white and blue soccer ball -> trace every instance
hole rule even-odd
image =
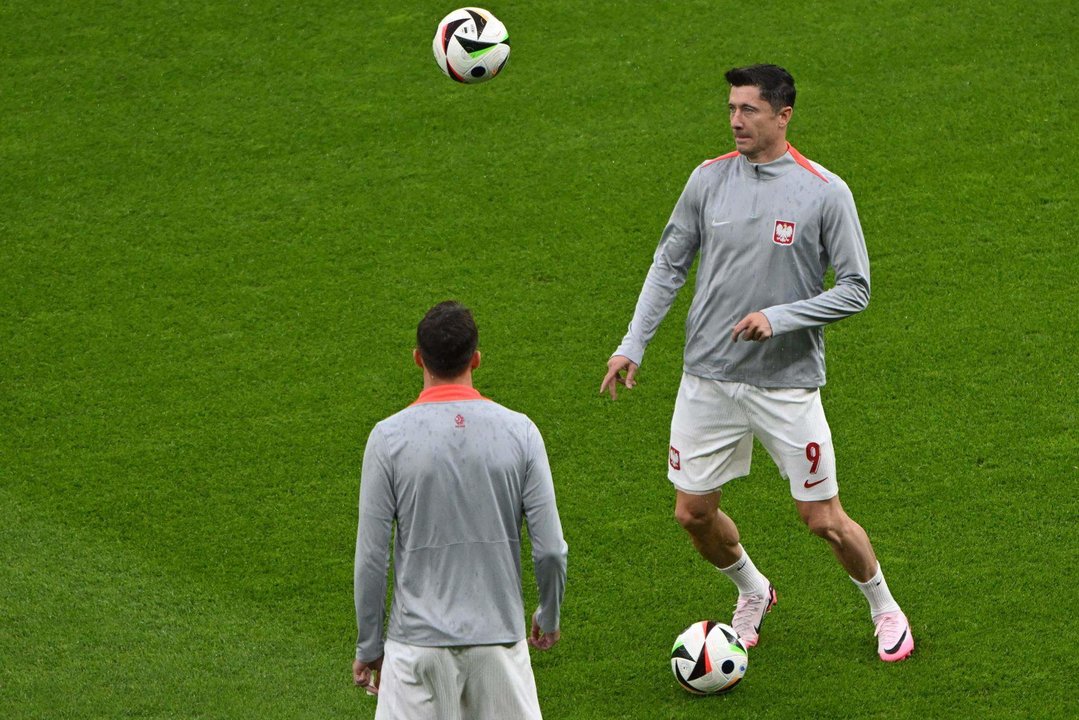
[[[474,7],[466,7],[451,12],[439,23],[433,42],[433,50],[436,61],[443,73],[461,83],[478,83],[487,81],[498,75],[504,67],[510,54],[509,36],[505,26],[487,10]]]
[[[748,652],[732,626],[713,621],[700,621],[692,625],[680,634],[673,645],[671,653],[671,667],[675,678],[684,689],[695,694],[707,695],[728,692],[742,680],[748,667]]]

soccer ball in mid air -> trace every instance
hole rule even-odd
[[[450,12],[439,24],[433,42],[433,52],[440,69],[450,78],[463,83],[480,83],[495,77],[506,64],[510,52],[509,37],[505,26],[486,9],[467,7]]]
[[[671,666],[676,679],[683,688],[692,693],[705,695],[727,692],[737,685],[745,674],[748,664],[748,652],[735,631],[728,625],[712,621],[700,621],[692,625],[678,636],[671,651]]]

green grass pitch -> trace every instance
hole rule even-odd
[[[349,683],[354,627],[351,578],[359,463],[370,426],[413,400],[421,382],[409,359],[416,321],[433,302],[456,297],[476,310],[485,362],[475,381],[485,395],[532,416],[546,436],[571,553],[561,645],[532,659],[548,719],[1076,717],[1076,697],[1079,350],[1075,111],[1079,104],[1075,5],[1061,0],[810,2],[502,2],[487,6],[508,25],[514,52],[503,75],[483,86],[458,86],[438,72],[429,49],[436,22],[455,6],[418,2],[197,3],[6,1],[0,10],[0,718],[372,718],[375,704]],[[829,328],[826,404],[838,451],[843,504],[867,529],[919,642],[914,657],[894,667],[878,661],[865,603],[821,542],[807,534],[765,453],[724,498],[748,546],[781,595],[742,684],[727,697],[691,698],[670,677],[667,653],[676,634],[695,619],[729,619],[733,588],[699,559],[674,521],[665,468],[668,422],[679,375],[688,286],[649,349],[636,388],[612,404],[597,394],[606,359],[624,332],[664,221],[694,165],[731,149],[723,70],[761,60],[788,66],[800,90],[790,138],[801,151],[847,179],[857,200],[872,260],[873,298],[867,312]]]

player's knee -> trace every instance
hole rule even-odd
[[[675,519],[687,532],[694,533],[699,532],[713,524],[717,509],[700,504],[680,504],[675,507]]]
[[[827,541],[833,542],[839,539],[839,529],[836,524],[825,519],[813,519],[807,522],[807,526],[811,533]]]
[[[802,519],[811,533],[828,541],[836,541],[841,535],[843,524],[841,514],[822,509],[817,511],[802,513]]]

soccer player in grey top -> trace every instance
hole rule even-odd
[[[632,389],[646,347],[669,309],[696,257],[700,257],[693,300],[687,317],[683,375],[672,419],[668,475],[676,490],[675,514],[701,555],[733,580],[739,592],[732,623],[747,646],[757,645],[762,621],[777,601],[776,591],[742,547],[737,526],[720,508],[721,488],[729,480],[749,474],[753,436],[766,448],[789,485],[800,515],[811,531],[827,541],[843,567],[868,600],[878,639],[878,653],[884,661],[903,660],[915,646],[907,618],[891,595],[866,532],[846,514],[839,501],[835,456],[818,389],[826,382],[822,327],[865,309],[870,295],[868,254],[852,196],[842,179],[799,153],[785,139],[795,100],[794,80],[786,70],[774,65],[757,65],[729,70],[729,110],[736,151],[701,164],[693,171],[661,237],[625,338],[610,359],[600,390],[616,398],[619,383]],[[824,289],[825,273],[830,265],[835,271],[834,288]]]
[[[558,642],[567,557],[548,459],[540,432],[529,418],[482,397],[472,386],[472,372],[479,366],[478,333],[469,309],[448,301],[430,309],[418,326],[414,361],[423,371],[424,388],[413,405],[378,423],[370,433],[363,459],[356,544],[354,590],[358,632],[353,673],[355,684],[378,696],[376,720],[533,720],[541,717],[527,644],[544,651]],[[520,555],[522,523],[527,521],[539,599],[526,644]],[[394,543],[394,586],[388,628],[383,634],[391,535]]]

